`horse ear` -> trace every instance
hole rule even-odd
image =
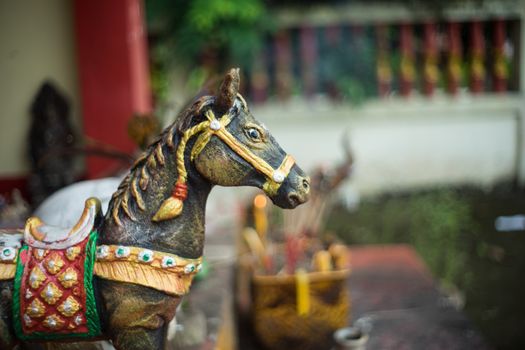
[[[232,68],[226,75],[219,89],[218,93],[216,97],[215,107],[217,112],[221,115],[227,112],[233,105],[235,101],[239,88],[240,81],[239,68]]]

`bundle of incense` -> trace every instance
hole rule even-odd
[[[285,245],[285,252],[286,262],[285,269],[288,274],[292,274],[295,272],[299,258],[302,253],[301,241],[300,241],[299,237],[292,235],[287,235]]]
[[[283,224],[283,231],[289,234],[301,234],[314,235],[318,234],[327,210],[327,204],[334,193],[350,175],[353,162],[353,157],[347,142],[347,138],[345,136],[343,146],[345,153],[345,160],[333,169],[329,170],[320,167],[312,173],[311,190],[311,197],[309,202],[291,211],[284,211]]]
[[[273,270],[273,262],[270,255],[267,252],[267,250],[258,234],[252,227],[247,227],[243,230],[242,235],[251,253],[256,257],[260,265],[266,273]]]

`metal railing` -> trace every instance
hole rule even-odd
[[[503,94],[520,90],[520,52],[522,47],[520,35],[522,20],[518,6],[508,6],[508,2],[491,2],[491,8],[457,8],[453,10],[443,10],[439,13],[396,7],[372,5],[356,7],[348,6],[326,9],[311,9],[303,13],[298,13],[291,10],[283,10],[275,15],[281,25],[276,33],[268,37],[264,49],[248,69],[247,95],[256,103],[263,103],[271,99],[285,101],[294,96],[301,96],[308,99],[318,95],[324,95],[335,101],[346,100],[357,102],[370,98],[386,98],[397,95],[406,97],[416,94],[430,97],[436,94],[457,95],[461,90],[472,94],[495,93]]]

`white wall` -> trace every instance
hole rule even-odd
[[[0,177],[24,175],[28,169],[26,158],[27,137],[30,119],[29,112],[30,105],[41,83],[46,79],[52,79],[62,91],[66,93],[71,103],[73,121],[79,131],[79,106],[72,11],[73,1],[65,0],[20,0],[14,1],[0,0]]]
[[[474,98],[466,96],[455,99],[446,98],[401,100],[372,103],[360,109],[352,109],[347,106],[333,107],[303,104],[280,106],[272,105],[253,109],[253,114],[266,124],[285,150],[294,155],[301,166],[306,170],[320,164],[334,164],[343,159],[342,136],[345,131],[349,132],[351,145],[356,158],[355,169],[351,184],[364,194],[414,187],[433,186],[443,184],[477,184],[483,186],[491,186],[499,181],[512,179],[518,172],[518,117],[521,99],[517,97],[500,97],[494,96]]]

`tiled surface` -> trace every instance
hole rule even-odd
[[[422,261],[411,247],[404,245],[393,245],[389,246],[372,246],[354,247],[350,249],[352,268],[352,273],[349,282],[352,298],[352,317],[353,321],[366,316],[372,327],[367,349],[393,349],[397,350],[410,349],[477,349],[490,349],[462,312],[455,309],[445,296],[437,290],[436,285]]]

